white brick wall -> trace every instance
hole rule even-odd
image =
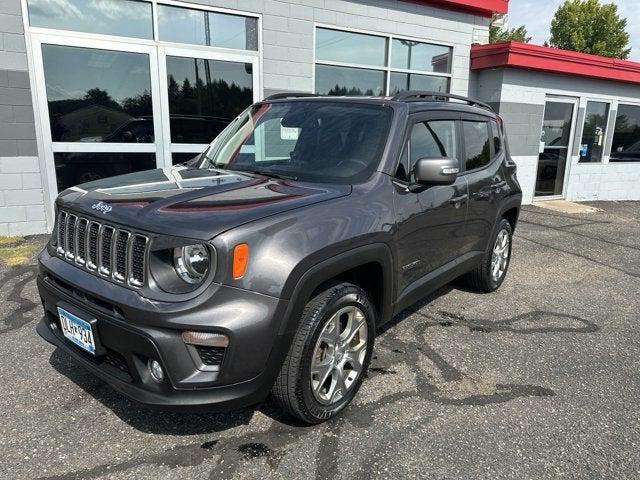
[[[523,204],[531,204],[533,200],[538,158],[537,156],[514,156],[513,159],[517,166],[517,176],[523,192]]]
[[[23,235],[46,232],[46,227],[43,190],[39,166],[38,157],[0,157],[0,235]]]
[[[413,37],[426,41],[454,45],[452,92],[467,95],[469,91],[469,68],[470,46],[473,42],[486,42],[488,38],[488,18],[399,0],[301,0],[296,1],[282,0],[195,0],[196,3],[219,7],[231,8],[263,15],[263,48],[264,66],[263,85],[266,93],[289,90],[310,92],[314,90],[313,40],[314,22],[344,28],[351,28],[379,33]]]
[[[497,96],[502,104],[509,104],[512,109],[514,104],[521,104],[524,110],[531,105],[544,106],[547,95],[568,97],[578,99],[579,109],[584,109],[589,100],[608,102],[611,110],[617,110],[619,102],[640,104],[640,86],[625,83],[514,69],[501,69],[496,71],[484,71],[480,74],[477,89],[478,93],[490,98],[480,98],[489,101],[494,101]],[[569,200],[640,200],[640,163],[610,163],[607,151],[601,163],[579,163],[578,151],[572,151],[568,164],[565,198]],[[537,168],[537,156],[517,156],[513,158],[518,165],[518,177],[524,193],[524,203],[530,203],[533,198]],[[512,150],[520,146],[514,145],[518,141],[532,142],[531,147],[535,148],[540,135],[541,124],[537,118],[527,124],[507,125]],[[495,79],[501,80],[499,95],[495,95]],[[576,125],[574,135],[582,135],[582,125]],[[613,121],[608,124],[608,135],[614,127]]]

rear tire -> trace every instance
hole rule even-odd
[[[498,289],[505,279],[511,259],[512,233],[512,229],[510,224],[507,219],[502,218],[497,227],[496,232],[492,239],[491,248],[485,255],[481,263],[464,277],[469,286],[479,291],[486,292],[492,292]]]
[[[372,355],[375,333],[375,308],[365,292],[355,285],[346,282],[332,284],[309,301],[305,307],[294,339],[272,390],[272,396],[276,404],[286,412],[309,424],[318,424],[336,415],[346,407],[355,396],[365,376]]]

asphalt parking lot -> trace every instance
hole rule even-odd
[[[35,285],[35,263],[0,269],[0,478],[94,479],[237,478],[640,478],[640,203],[594,203],[602,212],[571,215],[525,206],[516,233],[510,275],[497,293],[478,295],[453,284],[399,317],[377,337],[374,360],[367,379],[354,404],[338,418],[321,426],[305,427],[283,416],[268,402],[256,410],[225,414],[167,413],[151,410],[126,400],[38,337],[34,328],[42,313]]]

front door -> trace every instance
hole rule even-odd
[[[570,158],[570,147],[572,139],[575,100],[547,99],[544,115],[541,136],[541,144],[537,172],[535,191],[535,197],[562,197],[564,193],[564,187],[566,172]]]
[[[413,123],[396,176],[394,204],[397,222],[396,253],[398,269],[398,294],[411,291],[431,273],[440,268],[446,269],[460,254],[464,241],[464,233],[467,205],[467,183],[464,177],[458,178],[454,184],[449,186],[432,186],[416,192],[406,187],[414,183],[413,169],[418,159],[425,158],[458,158],[459,152],[456,123],[459,115],[451,112],[443,112],[433,116],[417,117]]]

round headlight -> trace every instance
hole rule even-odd
[[[174,263],[175,269],[181,279],[188,283],[193,284],[201,283],[205,279],[210,267],[210,258],[208,250],[206,246],[202,244],[196,244],[174,248]]]

